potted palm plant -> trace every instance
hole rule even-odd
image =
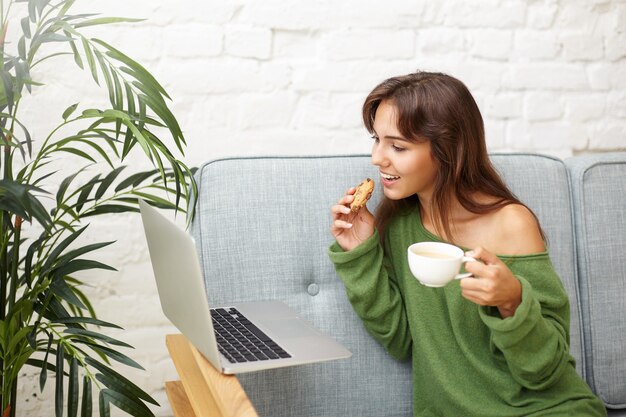
[[[96,269],[113,270],[112,266],[92,259],[95,252],[113,242],[81,243],[83,233],[92,217],[139,210],[136,201],[141,198],[156,206],[186,212],[188,221],[192,218],[192,197],[195,191],[192,171],[169,150],[164,137],[181,156],[186,143],[180,128],[168,105],[169,96],[159,82],[141,65],[103,40],[84,35],[88,27],[135,20],[84,14],[68,14],[75,0],[0,0],[0,151],[0,333],[0,398],[2,417],[15,417],[18,377],[23,366],[38,368],[41,389],[53,375],[55,416],[91,416],[94,402],[101,416],[109,416],[111,404],[133,416],[153,416],[147,403],[157,403],[145,392],[114,369],[115,362],[136,368],[141,366],[119,350],[128,344],[106,335],[106,327],[119,327],[99,319],[82,287],[81,272]],[[34,140],[20,113],[29,106],[30,92],[44,85],[46,74],[38,73],[37,68],[43,61],[70,59],[105,90],[102,108],[82,108],[78,103],[58,110],[60,123],[48,133]],[[138,171],[124,165],[130,154],[142,154],[152,166],[146,171]],[[68,157],[80,162],[74,165],[64,163]],[[8,34],[16,34],[11,42],[6,41]],[[69,173],[66,166],[78,166]]]

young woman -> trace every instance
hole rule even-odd
[[[446,74],[419,72],[385,80],[368,95],[363,107],[364,124],[373,137],[372,163],[379,168],[384,197],[374,217],[365,207],[355,214],[349,208],[355,189],[351,187],[331,210],[333,220],[331,231],[336,240],[328,252],[345,286],[348,298],[370,333],[397,359],[413,359],[414,416],[606,416],[604,406],[575,371],[574,361],[569,352],[569,306],[567,296],[546,252],[543,233],[534,214],[509,191],[490,163],[486,148],[482,118],[473,97],[462,82]],[[456,244],[478,261],[465,264],[474,277],[453,281],[441,289],[422,286],[409,271],[406,254],[409,245],[419,241],[442,241]]]

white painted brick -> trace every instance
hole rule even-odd
[[[171,82],[172,88],[182,95],[203,95],[219,93],[235,93],[255,91],[260,92],[267,92],[286,87],[290,82],[291,77],[289,65],[277,62],[259,63],[253,60],[230,58],[224,59],[207,59],[200,65],[196,62],[177,62],[177,76]]]
[[[223,41],[224,35],[222,29],[216,26],[193,24],[188,24],[184,25],[169,25],[163,32],[163,54],[179,58],[192,58],[216,56],[222,53],[223,49]]]
[[[599,123],[590,129],[590,143],[589,147],[594,150],[606,151],[615,150],[622,150],[626,148],[626,127],[622,120],[621,122],[615,121],[611,121]]]
[[[581,95],[567,96],[563,98],[564,108],[565,109],[564,114],[566,120],[571,120],[575,122],[584,122],[596,120],[602,118],[606,111],[606,97],[602,95],[585,94]],[[626,110],[625,108],[622,117],[626,117]],[[620,103],[615,103],[617,109]]]
[[[590,85],[592,90],[607,90],[611,88],[611,78],[613,71],[613,66],[602,62],[595,62],[597,63],[590,64],[587,68],[587,72]]]
[[[212,133],[220,140],[213,144],[207,145],[212,151],[211,159],[236,156],[275,155],[319,155],[344,152],[335,148],[332,140],[335,135],[340,134],[350,135],[353,141],[363,138],[368,139],[364,129],[358,129],[358,135],[347,129],[341,129],[330,131],[326,129],[315,129],[309,128],[302,130],[282,128],[260,128],[254,130],[254,134],[237,132],[230,130],[217,130]],[[228,147],[223,146],[223,143],[228,143]],[[367,144],[371,147],[371,141]]]
[[[314,35],[306,31],[274,30],[273,43],[273,50],[272,55],[277,58],[295,59],[299,59],[311,61],[318,59],[318,38]]]
[[[491,152],[496,151],[505,147],[506,145],[506,129],[507,123],[501,120],[495,120],[488,118],[484,120],[485,124],[485,138],[488,150]]]
[[[506,148],[516,151],[523,151],[533,149],[533,145],[532,138],[529,131],[529,123],[517,119],[509,121],[506,125],[506,139],[505,137]]]
[[[362,116],[362,109],[363,103],[366,97],[366,94],[333,94],[333,107],[337,113],[340,121],[340,127],[342,130],[361,129],[365,132]]]
[[[588,146],[589,138],[586,130],[584,124],[546,122],[534,123],[529,126],[528,135],[529,133],[532,143],[532,147],[538,149],[555,149],[570,148],[574,150],[579,150],[584,149]]]
[[[445,6],[445,2],[442,1],[438,2],[421,2],[424,6],[421,17],[414,20],[422,22],[423,26],[444,28],[445,26],[444,22],[446,14],[449,9]],[[447,28],[452,29],[452,26]]]
[[[522,101],[521,94],[517,93],[501,93],[499,94],[487,96],[484,101],[483,112],[485,116],[502,119],[503,118],[515,118],[521,116]]]
[[[532,60],[541,59],[552,59],[556,57],[560,51],[561,46],[557,39],[556,35],[552,32],[547,30],[520,30],[515,32],[514,41],[514,49],[517,56]]]
[[[159,27],[148,25],[142,25],[142,22],[122,25],[96,26],[93,31],[85,31],[84,33],[103,40],[130,57],[145,66],[152,69],[152,65],[146,65],[156,62],[163,55],[163,43],[164,29]]]
[[[466,43],[463,31],[452,28],[437,28],[430,28],[418,29],[417,34],[417,47],[418,53],[431,54],[448,54],[452,52],[463,52],[466,48]]]
[[[458,0],[445,2],[446,12],[444,22],[446,26],[454,27],[473,28],[498,28],[507,29],[521,27],[524,25],[527,6],[526,2],[514,0],[510,1],[502,2],[495,0],[477,0],[465,1]]]
[[[293,123],[294,127],[299,129],[304,128],[338,128],[340,125],[339,115],[335,112],[331,103],[331,98],[329,93],[317,93],[307,94],[301,97],[299,101]]]
[[[590,19],[590,16],[594,16],[593,5],[586,1],[581,2],[568,2],[562,5],[559,9],[552,28],[560,31],[567,30],[579,31],[583,33],[592,33],[592,31],[595,27],[595,19]]]
[[[573,64],[543,63],[539,64],[521,64],[513,66],[509,68],[504,80],[504,86],[508,88],[517,89],[536,89],[559,90],[586,90],[589,86],[584,66]]]
[[[606,56],[608,60],[615,61],[626,57],[626,32],[620,34],[609,37],[605,40]],[[624,27],[625,32],[626,31],[626,27]]]
[[[529,92],[524,98],[524,114],[527,120],[534,121],[541,121],[557,119],[561,117],[563,113],[562,107],[559,101],[559,96],[553,93],[535,92]]]
[[[512,46],[512,32],[508,30],[490,29],[482,29],[478,30],[474,30],[470,32],[468,44],[469,44],[470,52],[473,56],[490,59],[504,60],[509,57]]]
[[[338,61],[357,59],[398,59],[409,58],[414,55],[415,47],[414,31],[404,30],[343,30],[341,31],[333,31],[326,36],[323,40],[324,49],[329,60]]]
[[[336,21],[333,20],[333,16],[337,13],[330,0],[312,0],[304,2],[285,2],[281,0],[266,0],[262,1],[246,1],[238,13],[237,20],[239,24],[257,27],[265,27],[274,29],[295,30],[308,30],[322,28],[332,28],[336,27]]]
[[[478,61],[458,62],[460,61],[452,61],[449,63],[450,67],[449,74],[458,78],[464,82],[472,92],[481,90],[494,91],[501,89],[504,76],[506,72],[506,67],[500,63],[496,64],[492,62]]]
[[[626,32],[626,3],[622,2],[619,4],[613,4],[611,16],[613,17],[614,26],[613,24],[612,28],[614,33],[618,33],[620,34]]]
[[[271,53],[272,41],[272,33],[270,29],[264,28],[250,28],[242,26],[228,27],[225,34],[225,50],[227,54],[239,57],[265,59],[269,58]]]
[[[296,129],[303,129],[312,128],[316,129],[323,128],[333,129],[340,128],[358,128],[363,126],[360,110],[364,99],[361,95],[345,94],[333,94],[321,92],[303,95],[298,103],[296,112],[294,116],[293,125]]]
[[[211,2],[200,0],[186,0],[183,8],[179,2],[173,1],[168,1],[148,2],[145,0],[129,2],[125,2],[122,0],[116,0],[123,2],[123,5],[117,8],[117,13],[126,8],[128,3],[154,3],[157,7],[154,20],[160,25],[166,25],[174,23],[194,22],[202,24],[207,24],[222,25],[232,21],[235,17],[238,11],[246,1],[238,0],[231,0],[227,2]]]
[[[300,66],[294,68],[292,88],[298,91],[321,91],[344,92],[361,92],[367,94],[380,82],[389,77],[414,71],[417,65],[409,61],[389,61],[385,60],[375,61],[363,60],[365,61],[346,61]]]
[[[563,45],[563,51],[564,57],[568,60],[583,60],[587,61],[592,60],[597,60],[603,57],[604,53],[604,48],[602,36],[595,36],[584,33],[577,32],[575,33],[563,33],[559,38]]]
[[[393,29],[394,30],[408,28],[412,29],[416,28],[415,22],[421,21],[424,11],[430,4],[421,0],[409,0],[395,1],[391,7],[389,3],[369,0],[342,0],[341,2],[323,1],[318,0],[319,8],[327,8],[328,13],[316,23],[316,27],[325,29],[334,30],[341,28]],[[302,9],[300,3],[296,9]]]
[[[558,4],[553,0],[552,1],[533,3],[528,6],[527,23],[527,27],[535,29],[548,29],[553,25],[558,9]]]
[[[626,119],[626,90],[622,90],[609,93],[607,105],[608,109],[608,115],[619,118]],[[600,118],[603,112],[599,111],[595,114],[595,118]],[[601,110],[605,109],[601,106],[597,106]],[[596,102],[600,100],[599,98]]]
[[[296,94],[288,92],[277,93],[245,95],[239,97],[237,121],[236,129],[247,129],[265,127],[281,127],[289,124],[293,113],[296,101]]]
[[[613,64],[601,64],[597,66],[590,66],[589,69],[593,68],[598,73],[593,73],[594,77],[607,77],[603,80],[596,80],[598,84],[606,86],[607,89],[626,89],[626,60],[621,60]]]
[[[363,128],[359,129],[340,129],[334,131],[328,142],[329,146],[328,150],[337,149],[339,154],[358,154],[367,155],[371,154],[372,147],[373,143],[370,134]]]

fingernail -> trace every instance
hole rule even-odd
[[[465,254],[466,256],[473,257],[475,256],[474,251],[470,250],[469,252],[468,250]]]
[[[351,223],[347,223],[346,226],[348,228],[352,228],[353,224]]]

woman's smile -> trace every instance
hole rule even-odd
[[[395,183],[400,179],[400,177],[382,172],[380,172],[381,180],[381,184],[386,187],[392,186]]]

